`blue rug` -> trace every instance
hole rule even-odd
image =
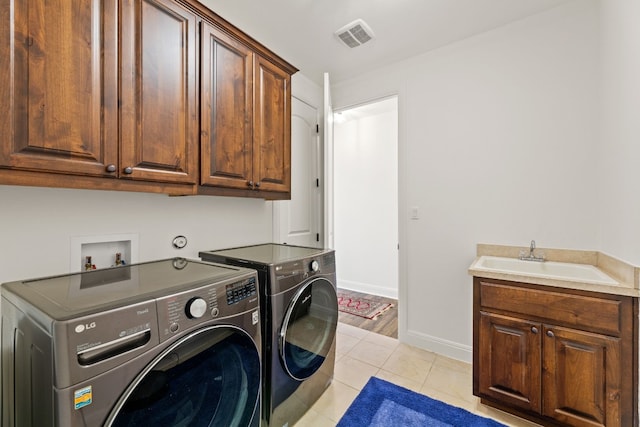
[[[385,427],[392,426],[415,427],[496,427],[504,425],[493,420],[475,415],[467,411],[414,392],[378,378],[371,377],[368,382],[346,412],[336,427]]]

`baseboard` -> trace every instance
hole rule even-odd
[[[407,331],[403,333],[399,329],[399,340],[404,343],[430,351],[454,359],[469,363],[472,363],[472,347],[414,331]]]
[[[338,288],[369,294],[381,296],[398,300],[398,289],[393,289],[374,285],[365,283],[338,279]]]

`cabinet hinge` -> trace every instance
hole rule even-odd
[[[319,233],[316,233],[316,241],[318,242],[320,241],[320,237]]]

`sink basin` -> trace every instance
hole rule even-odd
[[[473,270],[509,274],[521,276],[526,276],[586,283],[608,285],[619,285],[618,281],[615,280],[597,268],[591,265],[556,262],[547,261],[541,262],[524,261],[516,258],[510,258],[486,256],[482,256],[469,268]]]

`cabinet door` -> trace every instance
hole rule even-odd
[[[543,385],[544,392],[543,413],[571,426],[603,426],[612,427],[621,425],[621,366],[620,341],[616,338],[564,328],[545,326],[544,346]]]
[[[201,48],[202,73],[201,80],[201,184],[243,189],[252,188],[252,164],[253,62],[253,53],[249,48],[204,21],[202,25]]]
[[[478,366],[474,366],[474,382],[479,387],[475,392],[481,396],[496,399],[502,402],[527,410],[539,412],[541,408],[541,324],[524,320],[485,312],[481,312],[479,326]]]
[[[197,179],[198,136],[196,71],[197,15],[170,0],[122,0],[121,42],[122,48],[121,73],[121,106],[120,177],[156,181],[195,183]]]
[[[290,124],[291,110],[290,75],[267,60],[256,55],[255,78],[254,77],[255,93],[254,148],[254,160],[253,175],[255,186],[262,190],[271,191],[290,192],[291,185],[290,180],[291,158],[290,135],[291,131]]]
[[[22,169],[93,175],[109,175],[105,166],[117,163],[117,25],[116,0],[4,0],[0,6],[0,137],[0,165]]]

